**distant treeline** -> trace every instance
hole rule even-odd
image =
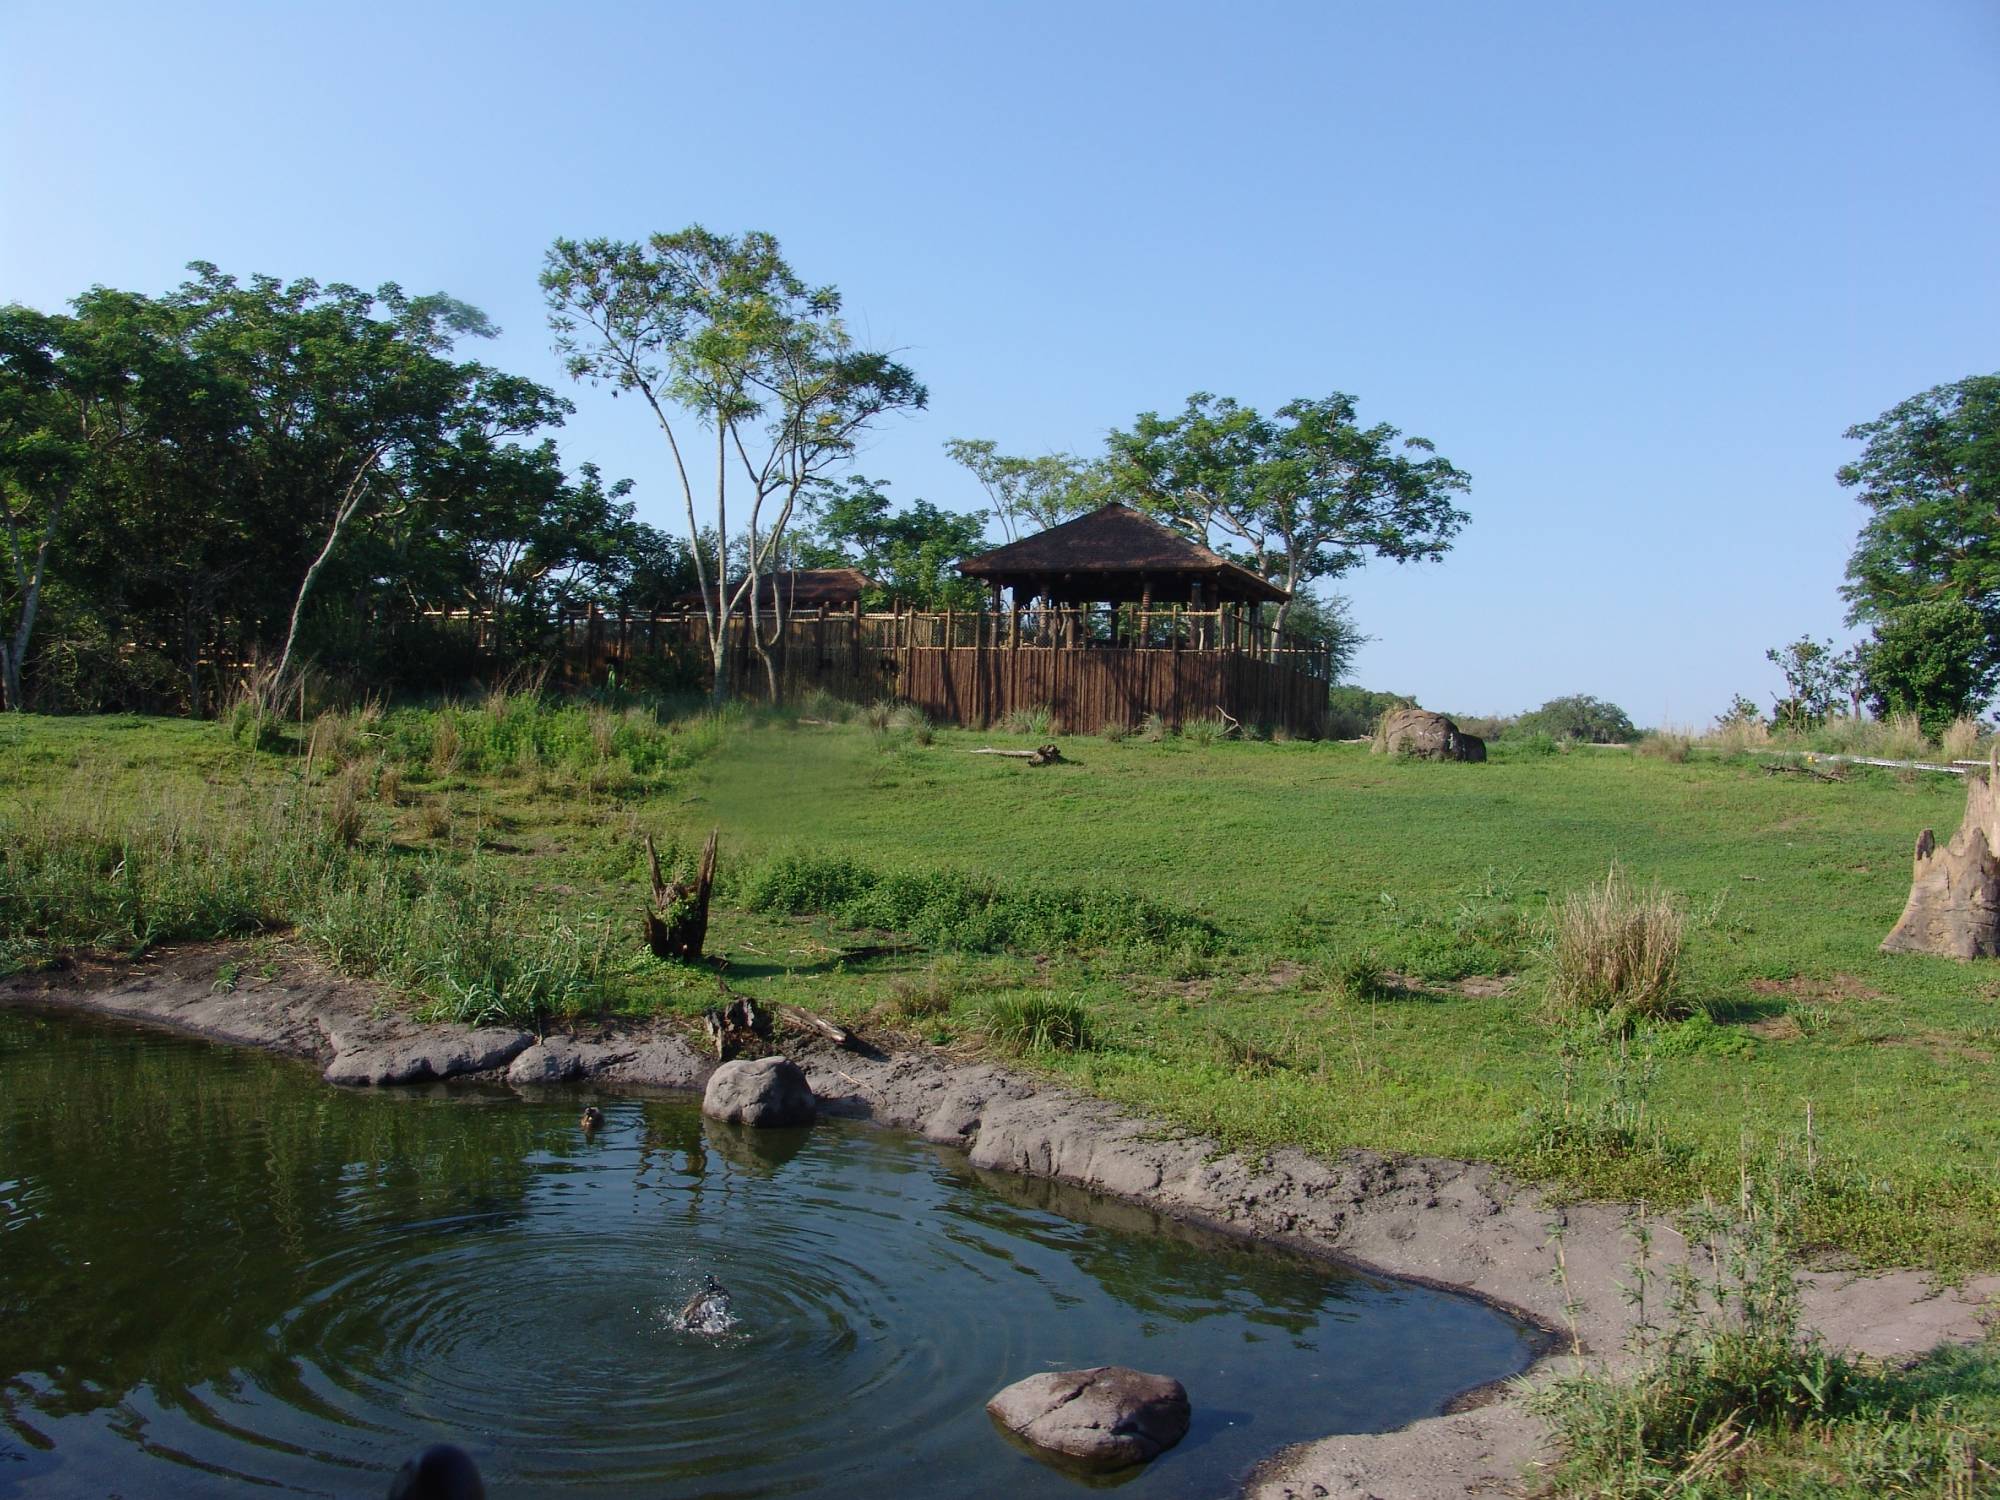
[[[480,313],[448,298],[258,277],[245,284],[199,263],[189,281],[162,297],[97,288],[76,299],[69,315],[0,308],[0,604],[0,666],[7,705],[57,710],[212,711],[253,663],[272,664],[288,647],[379,691],[452,684],[543,648],[559,614],[587,607],[646,612],[694,585],[687,544],[635,519],[624,482],[606,482],[590,465],[566,473],[549,434],[573,408],[547,387],[453,355],[458,341],[494,332]]]

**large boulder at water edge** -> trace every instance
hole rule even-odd
[[[1486,745],[1480,737],[1463,733],[1447,716],[1416,708],[1394,709],[1384,716],[1373,747],[1378,752],[1434,760],[1481,761],[1486,760]]]
[[[1030,1445],[1091,1469],[1114,1469],[1145,1462],[1179,1442],[1189,1428],[1190,1408],[1185,1390],[1178,1380],[1117,1365],[1035,1375],[1000,1390],[987,1404],[987,1412],[1000,1425]]]
[[[702,1108],[705,1115],[718,1121],[755,1127],[801,1126],[811,1123],[816,1112],[816,1100],[801,1068],[782,1056],[759,1059],[727,1062],[716,1069],[706,1087]]]

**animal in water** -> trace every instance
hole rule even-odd
[[[450,1444],[437,1444],[427,1448],[404,1463],[392,1480],[387,1500],[485,1500],[486,1492],[474,1461],[462,1449]]]
[[[724,1331],[734,1323],[731,1294],[710,1274],[705,1277],[705,1284],[684,1305],[678,1317],[678,1326],[685,1331],[713,1335]]]
[[[583,1111],[580,1122],[582,1129],[587,1133],[593,1132],[603,1127],[605,1118],[600,1108],[596,1106],[589,1106]]]

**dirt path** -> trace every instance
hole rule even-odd
[[[1057,1179],[1256,1238],[1482,1297],[1550,1332],[1538,1376],[1571,1366],[1574,1336],[1586,1359],[1618,1364],[1632,1318],[1619,1287],[1630,1255],[1626,1210],[1611,1204],[1552,1209],[1540,1193],[1480,1164],[1347,1152],[1328,1160],[1290,1149],[1248,1156],[1122,1113],[1104,1102],[986,1063],[954,1061],[924,1049],[852,1052],[815,1042],[794,1048],[827,1112],[899,1127],[966,1150],[973,1166]],[[466,1075],[502,1078],[520,1087],[571,1081],[695,1089],[711,1069],[674,1028],[657,1022],[612,1023],[539,1039],[523,1030],[421,1025],[389,1007],[373,991],[294,958],[253,959],[237,948],[207,947],[158,952],[140,963],[0,981],[0,1001],[88,1010],[316,1060],[336,1084],[383,1085]],[[1259,1500],[1379,1497],[1383,1500],[1519,1493],[1523,1474],[1548,1457],[1539,1423],[1506,1391],[1489,1402],[1385,1434],[1332,1437],[1278,1454],[1253,1476],[1247,1492]],[[1941,1290],[1919,1271],[1864,1276],[1812,1273],[1803,1278],[1807,1319],[1837,1345],[1880,1357],[1912,1357],[1942,1341],[1978,1338],[1983,1310],[2000,1297],[2000,1275]],[[1558,1285],[1551,1226],[1560,1222],[1568,1286]],[[1662,1222],[1655,1245],[1678,1243]]]

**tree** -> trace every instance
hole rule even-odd
[[[922,409],[928,394],[910,370],[884,353],[858,350],[840,315],[841,298],[833,287],[810,287],[789,268],[770,234],[718,235],[698,226],[639,242],[558,239],[547,253],[541,278],[556,344],[572,377],[640,396],[667,442],[685,504],[689,537],[702,536],[697,489],[705,489],[713,509],[715,541],[708,555],[695,548],[696,575],[708,622],[716,701],[727,697],[730,614],[747,599],[750,630],[774,701],[779,687],[761,629],[758,577],[770,569],[804,491],[848,460],[865,428],[887,413]],[[748,564],[732,587],[728,567],[731,472],[747,495],[744,534]],[[692,451],[683,437],[687,421],[710,431],[714,445],[713,486],[698,486],[691,473]]]
[[[983,439],[950,439],[944,444],[948,457],[968,470],[980,484],[1007,542],[1048,528],[1098,507],[1117,497],[1116,481],[1107,462],[1060,453],[1028,458],[1000,454],[994,441]]]
[[[1961,599],[1946,598],[1907,605],[1884,616],[1862,656],[1868,694],[1878,714],[1905,712],[1916,714],[1926,735],[1935,738],[1955,719],[1975,713],[1989,701],[2000,678],[2000,665],[1992,654],[1985,624],[1977,610]]]
[[[946,511],[919,498],[902,511],[892,511],[885,484],[859,477],[825,486],[813,502],[815,522],[811,544],[800,556],[807,566],[854,566],[878,582],[877,597],[866,600],[872,607],[897,598],[922,611],[979,610],[985,599],[982,585],[955,572],[955,562],[981,549],[986,515]]]
[[[1849,623],[1878,620],[1903,607],[1945,598],[1960,599],[1980,614],[1990,654],[2000,655],[2000,374],[1970,377],[1926,391],[1897,405],[1876,420],[1849,428],[1844,436],[1864,444],[1861,456],[1838,470],[1837,478],[1869,511],[1849,562],[1843,594],[1849,604]]]
[[[1831,640],[1817,642],[1807,635],[1781,648],[1767,648],[1766,658],[1780,669],[1787,684],[1787,694],[1774,703],[1773,722],[1797,732],[1822,725],[1835,702],[1847,693],[1854,670],[1854,656],[1835,651]]]
[[[1440,559],[1469,518],[1451,499],[1469,489],[1469,476],[1436,454],[1432,443],[1385,424],[1358,426],[1354,398],[1341,393],[1289,402],[1269,418],[1232,400],[1205,393],[1195,393],[1177,417],[1142,412],[1130,431],[1114,431],[1108,440],[1117,478],[1148,506],[1198,538],[1216,544],[1293,594],[1317,580],[1339,577],[1371,555],[1403,562]]]
[[[1556,698],[1517,719],[1509,732],[1515,735],[1548,734],[1554,738],[1596,743],[1626,743],[1636,738],[1637,732],[1628,715],[1618,706],[1590,695],[1579,694]]]

